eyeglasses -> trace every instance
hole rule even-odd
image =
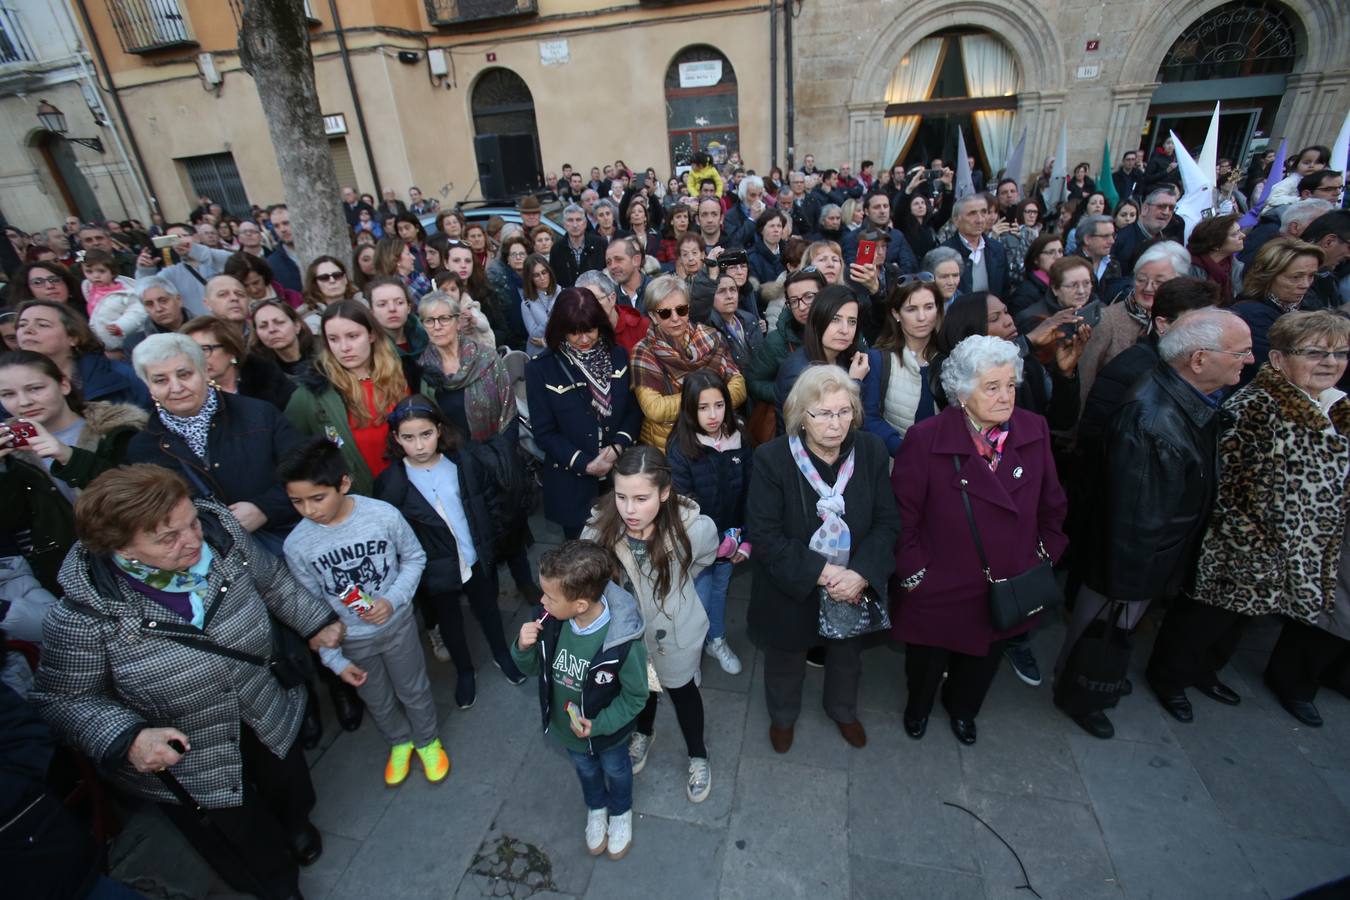
[[[851,407],[832,412],[825,410],[808,410],[806,414],[814,420],[825,420],[829,422],[843,422],[850,421],[853,416],[853,409]]]
[[[1134,279],[1135,288],[1156,290],[1160,286],[1165,283],[1166,279],[1138,278]]]
[[[796,309],[802,309],[807,308],[812,304],[818,293],[815,291],[810,291],[802,294],[795,298],[788,298],[787,302],[790,307]]]
[[[901,275],[897,282],[897,286],[904,286],[915,283],[930,285],[935,284],[935,276],[930,272],[923,271],[915,273]]]
[[[208,356],[217,350],[223,349],[225,345],[218,343],[212,344],[200,344],[198,345],[204,354]]]
[[[337,282],[346,279],[346,274],[339,271],[338,272],[316,273],[314,277],[316,281],[325,282]]]
[[[1249,348],[1245,350],[1236,351],[1219,348],[1198,348],[1201,350],[1232,356],[1239,359],[1255,358],[1254,351]]]
[[[458,316],[446,315],[440,316],[427,316],[422,318],[422,322],[426,325],[433,328],[442,327],[449,327],[455,323]]]
[[[687,318],[690,308],[689,304],[682,304],[674,307],[655,310],[654,314],[663,321],[670,319],[672,315],[682,318]]]
[[[1343,362],[1350,358],[1350,350],[1327,350],[1319,348],[1300,348],[1286,351],[1288,355],[1301,356],[1318,363],[1323,362],[1330,358],[1338,362]]]
[[[29,278],[28,283],[30,287],[50,286],[55,286],[64,282],[59,276],[52,276],[42,277],[40,276],[35,278]]]

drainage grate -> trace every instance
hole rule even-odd
[[[543,891],[559,892],[558,887],[554,884],[552,863],[548,856],[538,847],[506,835],[484,840],[472,862],[469,872],[481,886],[484,896],[509,898],[523,900]]]

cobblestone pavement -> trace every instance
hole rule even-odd
[[[708,801],[695,806],[686,799],[683,743],[668,703],[659,712],[652,755],[636,782],[633,850],[620,862],[588,856],[584,846],[585,809],[569,761],[540,731],[535,686],[511,687],[496,671],[479,639],[478,703],[465,712],[453,704],[454,669],[428,658],[453,772],[444,784],[430,787],[417,773],[393,791],[381,782],[385,749],[372,724],[340,735],[326,706],[324,744],[310,756],[319,802],[312,819],[324,833],[325,854],[301,879],[307,900],[434,898],[886,898],[1027,898],[1022,873],[1042,898],[1282,898],[1350,873],[1350,700],[1326,691],[1318,698],[1327,726],[1308,730],[1282,711],[1259,677],[1277,626],[1265,621],[1252,628],[1224,680],[1244,697],[1240,707],[1221,706],[1192,691],[1197,721],[1185,726],[1170,719],[1145,689],[1142,668],[1153,634],[1147,619],[1136,640],[1134,682],[1140,688],[1112,713],[1118,737],[1102,742],[1085,734],[1051,706],[1049,683],[1030,689],[1003,666],[979,718],[979,743],[961,747],[937,716],[923,741],[908,740],[899,721],[904,655],[885,644],[865,652],[860,704],[870,743],[860,751],[846,745],[820,707],[822,672],[808,669],[803,710],[792,751],[780,757],[768,745],[761,659],[744,637],[748,578],[735,578],[729,606],[729,639],[746,664],[743,674],[730,677],[705,658],[703,689],[714,786]],[[142,808],[131,819],[113,849],[114,874],[154,897],[231,897],[156,810]],[[1047,673],[1064,632],[1056,621],[1034,635],[1036,654]],[[528,612],[509,588],[502,601],[512,634]],[[557,541],[558,531],[536,519],[535,534]]]

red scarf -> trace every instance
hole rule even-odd
[[[1233,260],[1233,255],[1226,256],[1221,262],[1216,262],[1207,254],[1201,255],[1191,254],[1192,264],[1201,267],[1205,272],[1208,280],[1218,285],[1220,289],[1219,307],[1230,307],[1234,301],[1231,279]]]

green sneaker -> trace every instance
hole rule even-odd
[[[392,746],[385,770],[385,784],[390,787],[400,785],[408,776],[410,769],[410,761],[414,746],[412,742]]]
[[[442,746],[441,742],[438,738],[428,745],[417,749],[417,753],[422,763],[427,780],[431,783],[438,783],[444,780],[450,772],[451,764],[448,756]]]

